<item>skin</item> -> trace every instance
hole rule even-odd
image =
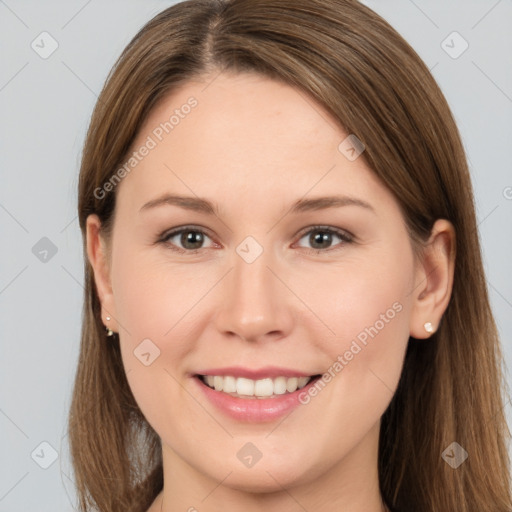
[[[132,146],[137,149],[159,124],[194,95],[199,104],[119,183],[112,237],[108,242],[100,235],[98,218],[92,214],[87,221],[87,253],[93,267],[105,325],[119,333],[123,360],[131,388],[142,412],[163,441],[164,488],[149,511],[304,511],[378,512],[385,510],[380,497],[377,468],[380,419],[397,388],[409,337],[429,338],[423,324],[429,320],[436,329],[449,301],[453,276],[454,229],[447,221],[437,220],[420,259],[416,259],[397,201],[366,165],[363,155],[351,162],[337,148],[347,136],[323,108],[291,87],[252,73],[224,74],[185,84],[153,109]],[[397,301],[402,308],[309,404],[300,406],[284,419],[256,424],[238,422],[220,413],[203,395],[189,375],[200,369],[236,365],[255,369],[274,364],[315,374],[327,371],[364,328],[373,325]],[[219,205],[218,216],[167,205],[139,211],[144,204],[165,192],[204,198]],[[288,212],[296,200],[338,194],[365,200],[374,210],[355,205],[298,213]],[[156,243],[162,231],[189,225],[205,230],[204,243],[196,254],[176,236],[165,243]],[[160,348],[160,356],[149,366],[142,365],[132,352],[147,337]],[[236,253],[236,247],[251,235],[264,250],[250,265]],[[235,455],[249,441],[263,454],[252,468],[245,467]],[[335,234],[320,244],[314,225],[343,229],[353,234],[353,242],[345,242]],[[172,251],[173,246],[189,253]]]

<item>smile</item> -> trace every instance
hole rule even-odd
[[[275,378],[265,378],[257,380],[242,377],[210,375],[199,376],[204,383],[211,388],[238,398],[253,399],[271,398],[286,394],[293,393],[298,389],[302,389],[315,376],[309,377],[291,377],[279,376]]]
[[[259,379],[228,375],[211,375],[195,374],[192,380],[211,404],[221,413],[237,421],[255,423],[274,421],[291,412],[302,404],[299,398],[302,393],[307,393],[309,388],[314,385],[321,376],[320,374],[309,376],[289,376],[279,375],[268,378],[258,374]]]

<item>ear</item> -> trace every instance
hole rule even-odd
[[[119,331],[116,319],[116,314],[114,298],[111,283],[109,253],[108,255],[107,244],[100,231],[101,225],[101,221],[97,215],[92,214],[87,217],[86,224],[86,242],[88,259],[93,269],[95,283],[102,309],[101,314],[104,325],[115,332]],[[106,319],[110,316],[110,320]]]
[[[439,219],[434,223],[429,240],[424,246],[421,259],[416,263],[415,286],[413,292],[413,303],[410,321],[410,335],[415,338],[422,339],[430,337],[437,329],[450,300],[452,290],[455,260],[455,231],[452,224],[444,219]],[[425,326],[429,321],[432,327],[430,333]]]

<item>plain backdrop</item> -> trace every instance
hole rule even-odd
[[[116,58],[142,25],[160,11],[176,2],[156,0],[46,0],[0,0],[0,31],[2,42],[0,74],[0,173],[0,219],[1,239],[0,296],[1,331],[0,374],[0,512],[50,512],[74,510],[75,497],[68,452],[66,421],[78,351],[82,304],[83,261],[76,209],[76,191],[80,155],[91,112],[106,77]],[[501,334],[508,368],[512,366],[512,151],[512,3],[505,0],[365,0],[366,4],[387,19],[409,42],[428,65],[449,102],[461,132],[469,160],[475,191],[479,226],[492,305]],[[507,418],[512,425],[512,404],[506,403]]]

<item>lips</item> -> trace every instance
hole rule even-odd
[[[307,393],[309,387],[314,385],[321,375],[287,368],[270,367],[256,370],[238,367],[230,367],[203,370],[193,376],[202,393],[223,413],[239,421],[250,422],[259,422],[272,421],[290,412],[301,404],[299,397],[300,393]]]

